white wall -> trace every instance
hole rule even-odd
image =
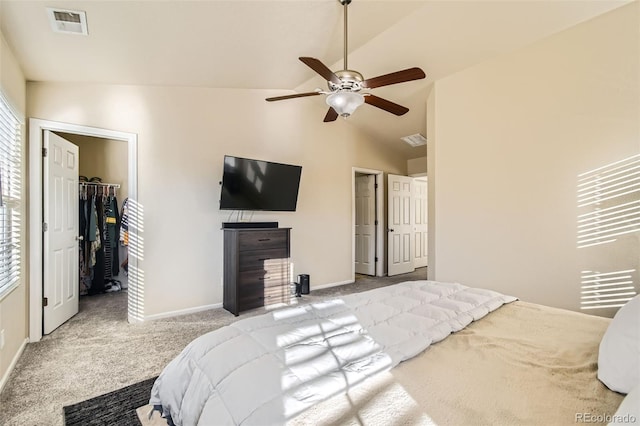
[[[437,82],[435,86],[435,110],[431,119],[435,124],[435,138],[428,137],[435,145],[430,149],[429,180],[435,191],[430,193],[431,208],[435,211],[435,250],[429,266],[435,265],[435,279],[455,280],[468,285],[497,289],[528,301],[575,310],[579,309],[581,271],[588,253],[577,247],[577,175],[640,152],[640,93],[639,89],[640,23],[639,3],[635,2],[513,53],[474,67]],[[629,267],[635,269],[635,286],[639,288],[640,251],[637,235],[626,239],[622,251],[629,259]],[[610,262],[598,265],[602,269],[619,267]]]
[[[27,291],[26,287],[28,282],[26,275],[28,269],[27,265],[26,246],[27,239],[25,234],[26,212],[25,206],[22,227],[22,279],[20,285],[7,296],[0,301],[0,330],[4,330],[5,345],[0,351],[0,389],[7,379],[13,364],[17,361],[18,356],[25,343],[27,335]],[[0,86],[5,96],[15,110],[24,117],[26,93],[24,76],[12,52],[5,41],[4,37],[0,32]],[[23,149],[23,164],[26,164],[26,156]],[[24,199],[26,201],[26,195],[23,189]],[[23,141],[25,131],[23,126]],[[23,172],[23,181],[25,176]]]
[[[144,255],[141,265],[145,287],[143,312],[146,316],[222,302],[222,240],[221,223],[230,219],[229,214],[218,209],[224,154],[303,165],[297,213],[254,214],[253,220],[276,220],[283,226],[292,227],[292,258],[295,273],[309,273],[312,287],[352,280],[351,170],[353,166],[400,174],[406,173],[406,160],[379,144],[362,136],[345,119],[323,124],[321,118],[326,111],[321,102],[297,100],[272,104],[263,99],[277,93],[264,90],[249,90],[29,83],[27,90],[29,116],[45,119],[130,132],[138,134],[138,188],[144,223],[143,237]]]

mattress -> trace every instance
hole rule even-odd
[[[608,390],[596,377],[598,346],[610,320],[593,316],[517,301],[504,306],[445,339],[433,344],[421,353],[390,370],[381,371],[364,381],[349,387],[345,392],[315,404],[287,422],[292,425],[366,424],[509,425],[574,424],[582,418],[605,419],[614,413],[624,396]],[[144,426],[166,424],[157,412],[151,420],[147,416],[150,407],[143,407],[138,411]]]

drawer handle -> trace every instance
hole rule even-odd
[[[269,241],[272,239],[268,238],[262,238],[264,239],[259,239],[257,240],[261,242],[265,241]]]
[[[266,279],[269,279],[269,277],[259,277],[258,280],[263,281]]]

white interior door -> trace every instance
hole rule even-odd
[[[428,200],[427,195],[427,183],[426,178],[421,177],[419,178],[414,178],[413,187],[413,196],[412,201],[413,205],[414,241],[414,267],[426,267],[428,262],[428,246],[427,242],[428,228],[427,204]]]
[[[46,154],[43,166],[43,212],[45,227],[43,241],[44,252],[43,267],[43,293],[44,301],[43,314],[44,334],[50,333],[78,312],[79,306],[79,261],[78,238],[79,227],[78,172],[79,151],[77,146],[49,131],[44,131],[43,140]]]
[[[360,274],[375,275],[375,259],[376,255],[375,250],[376,245],[375,212],[375,175],[362,175],[355,178],[355,253],[355,272]]]
[[[405,176],[388,175],[388,276],[411,272],[415,269],[414,266],[412,249],[413,229],[413,216],[411,212],[413,185],[413,178]]]

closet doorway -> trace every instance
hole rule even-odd
[[[125,213],[125,229],[127,225],[125,203],[128,199],[128,152],[127,145],[124,141],[60,132],[52,132],[79,147],[79,183],[78,194],[80,211],[85,217],[79,220],[79,235],[83,236],[80,251],[80,280],[79,284],[80,296],[93,295],[122,291],[126,291],[128,287],[128,252],[125,237],[125,231],[122,227],[121,215]],[[97,226],[101,231],[100,251],[99,255],[91,251],[89,240],[89,214],[91,210],[101,211],[97,215]]]
[[[43,185],[45,157],[48,153],[43,150],[46,135],[50,134],[67,140],[79,147],[79,174],[93,180],[96,185],[92,185],[105,195],[104,190],[114,192],[119,202],[118,211],[122,206],[123,196],[129,198],[135,209],[137,188],[137,135],[133,134],[65,123],[54,122],[30,118],[29,127],[29,141],[30,153],[29,157],[31,190],[29,195],[30,267],[29,309],[30,321],[29,337],[31,342],[40,340],[43,333],[43,305],[48,302],[43,298],[43,283],[51,278],[43,274],[43,251],[44,235],[43,219],[45,195],[51,191]],[[118,267],[108,279],[120,281],[120,291],[125,288],[128,294],[122,300],[126,303],[129,322],[137,322],[142,320],[143,307],[139,296],[143,289],[139,278],[138,260],[139,254],[136,246],[131,248],[134,255],[120,250],[118,243]],[[129,243],[139,241],[137,225],[129,225]],[[68,193],[70,198],[73,190],[78,200],[80,199],[80,188],[76,185]],[[119,267],[128,256],[128,275],[124,273],[124,268]],[[56,202],[50,200],[48,205],[50,210]],[[114,282],[110,280],[108,288],[113,289]],[[111,185],[99,185],[98,180]],[[78,208],[79,202],[72,205]]]

